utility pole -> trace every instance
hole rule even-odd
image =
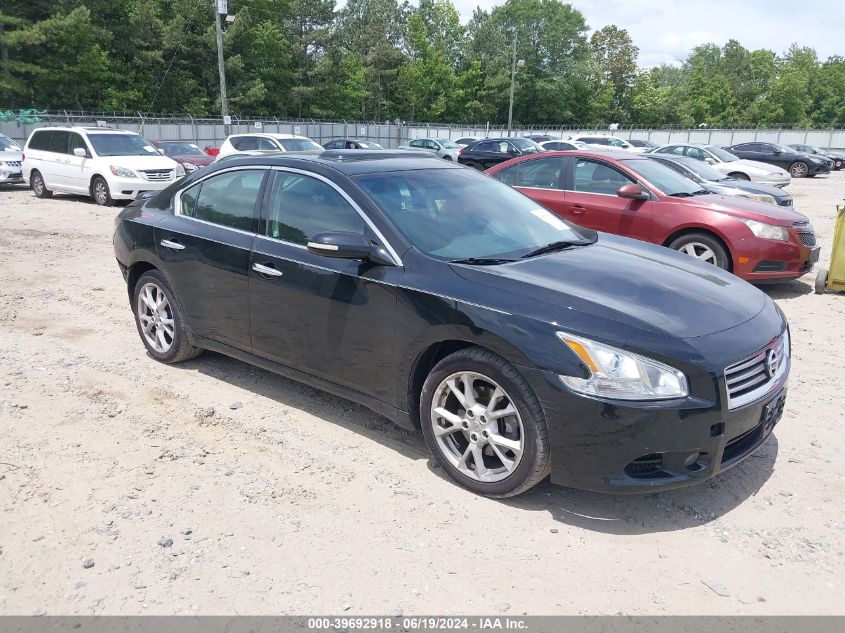
[[[510,89],[509,111],[508,118],[508,132],[507,136],[511,137],[513,107],[515,82],[515,74],[517,67],[523,68],[524,64],[524,60],[516,60],[517,31],[514,27],[513,32],[512,68],[511,82]]]
[[[221,12],[227,13],[227,0],[214,0],[213,5],[215,20],[218,65],[220,84],[221,113],[224,121],[224,134],[227,138],[230,133],[230,129],[226,88],[225,69],[223,51],[223,35],[220,16]]]

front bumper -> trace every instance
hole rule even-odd
[[[828,174],[831,172],[832,164],[814,164],[810,163],[808,166],[808,175],[814,176],[817,175]]]
[[[23,183],[24,181],[21,171],[10,171],[0,170],[0,184],[8,184]]]
[[[752,181],[761,184],[773,185],[779,188],[783,188],[789,185],[791,181],[791,176],[788,174],[765,174],[767,175],[752,178]]]
[[[659,403],[627,403],[619,401],[602,401],[575,394],[565,388],[556,373],[520,367],[541,400],[548,425],[552,458],[551,481],[556,484],[599,492],[618,493],[644,493],[679,488],[707,480],[739,463],[763,444],[781,418],[785,403],[788,372],[759,400],[734,410],[722,409],[717,403],[695,398]]]
[[[795,279],[811,271],[819,258],[820,249],[811,230],[800,233],[793,228],[790,232],[790,240],[787,242],[763,239],[752,236],[732,244],[733,268],[734,274],[750,282],[778,281]]]
[[[132,200],[136,198],[139,193],[146,191],[161,191],[180,178],[178,177],[162,181],[150,181],[139,178],[126,178],[110,176],[108,182],[111,197],[115,200]]]

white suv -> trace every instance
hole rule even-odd
[[[569,141],[577,141],[588,144],[606,146],[612,150],[619,150],[639,153],[648,148],[638,147],[619,137],[603,134],[595,134],[587,135],[580,135],[570,136]]]
[[[132,200],[142,191],[160,191],[186,174],[182,165],[163,155],[144,138],[132,132],[107,128],[66,127],[41,127],[31,134],[24,149],[22,168],[23,178],[27,181],[38,198],[50,197],[55,192],[90,195],[98,205],[111,206],[115,200]]]
[[[284,152],[323,152],[324,148],[308,137],[279,133],[251,133],[245,134],[230,135],[222,144],[216,161],[227,155],[242,152],[250,152],[256,150]]]

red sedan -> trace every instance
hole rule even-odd
[[[593,229],[626,236],[666,246],[728,270],[748,281],[795,279],[811,270],[820,255],[814,232],[807,217],[788,208],[749,200],[712,194],[668,167],[646,157],[624,152],[602,153],[569,151],[543,153],[519,157],[492,167],[486,173],[517,189],[569,221]]]

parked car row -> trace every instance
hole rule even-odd
[[[113,244],[141,341],[152,358],[171,364],[214,350],[354,400],[423,435],[438,465],[457,483],[479,494],[500,498],[520,494],[548,476],[553,483],[605,492],[654,492],[705,481],[745,459],[763,444],[782,415],[791,360],[790,332],[785,317],[770,298],[728,271],[753,279],[796,276],[811,259],[806,218],[786,207],[712,194],[658,160],[630,152],[544,152],[528,138],[526,152],[490,169],[492,177],[421,151],[328,150],[314,156],[279,151],[226,158],[170,184],[161,194],[134,199],[118,216]],[[503,154],[523,140],[485,140]]]

